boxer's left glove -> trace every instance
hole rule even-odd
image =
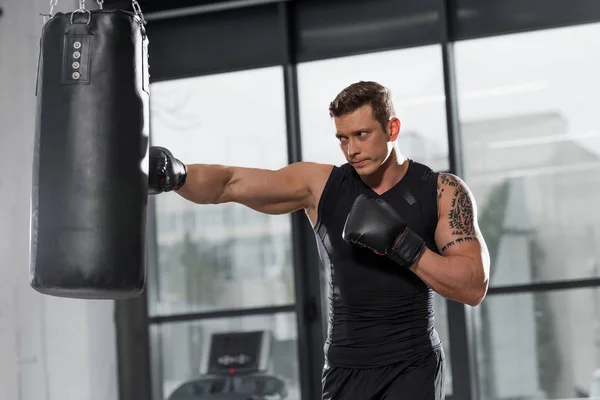
[[[368,248],[391,259],[403,267],[410,268],[419,258],[425,249],[425,244],[422,238],[410,229],[394,209],[382,199],[376,198],[370,198],[361,194],[355,200],[346,220],[342,235],[345,240],[353,245]]]
[[[181,161],[174,157],[170,151],[162,147],[154,146],[149,149],[149,194],[153,195],[180,189],[185,183],[187,175],[186,167]]]

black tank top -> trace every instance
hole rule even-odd
[[[325,346],[326,364],[333,366],[352,368],[368,368],[394,364],[414,355],[440,346],[440,340],[434,326],[433,291],[409,269],[401,267],[386,257],[380,256],[369,250],[352,246],[343,240],[342,233],[347,215],[356,197],[360,194],[382,198],[395,208],[412,230],[421,236],[429,249],[439,254],[434,238],[438,218],[437,201],[437,182],[438,174],[422,164],[409,160],[409,167],[403,179],[388,191],[379,195],[366,185],[350,164],[334,167],[324,189],[318,207],[318,220],[314,230],[321,260],[330,273],[329,316],[328,336]]]

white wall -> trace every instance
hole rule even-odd
[[[35,83],[42,19],[38,14],[49,10],[49,0],[0,0],[4,13],[0,20],[0,400],[117,400],[117,384],[115,330],[113,318],[114,303],[54,298],[37,294],[28,284],[29,241],[29,204],[32,170],[32,149],[35,118]],[[58,10],[70,11],[78,3],[74,0],[61,0]]]

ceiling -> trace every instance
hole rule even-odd
[[[239,2],[239,0],[138,0],[142,10],[145,13],[149,13],[168,10],[212,4],[218,3],[235,2]],[[119,8],[131,10],[131,0],[105,0],[104,5],[108,8]]]

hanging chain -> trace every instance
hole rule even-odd
[[[133,9],[136,15],[141,18],[141,23],[144,25],[148,24],[147,23],[144,18],[141,8],[139,4],[136,0],[132,0],[132,3]]]
[[[53,16],[54,10],[58,3],[58,0],[50,0],[50,9],[47,15],[42,13],[39,14],[44,17],[44,21],[45,23],[47,18],[51,18]]]
[[[50,8],[49,15],[52,16],[55,8],[57,6],[58,2],[58,0],[51,0],[50,3]]]
[[[54,10],[58,4],[58,0],[50,0],[50,9],[48,14],[41,14],[42,16],[47,17],[52,17],[54,14]],[[77,9],[81,11],[85,10],[85,0],[79,0],[79,9]],[[99,7],[99,9],[103,9],[104,0],[96,0],[97,3]]]
[[[140,18],[143,25],[148,24],[144,18],[141,8],[137,0],[132,0],[133,9],[136,15]],[[50,9],[48,14],[39,14],[46,18],[52,18],[54,14],[55,9],[58,4],[58,0],[50,0]],[[86,11],[85,4],[85,0],[79,0],[79,9],[75,11],[81,12]],[[99,7],[99,9],[103,9],[104,0],[96,0]]]

